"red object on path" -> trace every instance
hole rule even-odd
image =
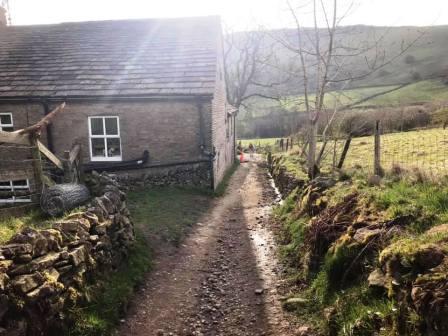
[[[240,163],[243,163],[244,161],[244,154],[245,153],[241,152],[240,157]]]

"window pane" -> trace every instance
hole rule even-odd
[[[103,124],[103,118],[92,118],[90,119],[91,125],[91,134],[94,135],[104,135]]]
[[[8,181],[3,181],[1,182],[0,183],[0,188],[3,189],[11,189],[10,182]]]
[[[13,181],[13,186],[15,187],[19,187],[24,188],[22,187],[27,187],[27,180],[16,180],[18,181]]]
[[[11,115],[7,114],[3,114],[5,115],[0,115],[0,124],[5,125],[10,125],[12,124],[12,120]]]
[[[106,131],[106,135],[118,135],[118,119],[116,118],[107,118],[105,119]]]
[[[105,157],[105,143],[103,138],[95,138],[91,139],[92,152],[92,156],[97,157]]]
[[[5,132],[13,132],[13,127],[0,127],[0,131],[1,130]]]
[[[117,157],[121,156],[120,145],[120,139],[118,138],[109,138],[107,139],[108,157]]]

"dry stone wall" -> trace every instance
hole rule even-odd
[[[207,162],[188,165],[181,165],[164,168],[156,168],[123,172],[117,173],[115,177],[123,187],[130,189],[138,189],[144,187],[167,186],[198,186],[208,188],[211,186],[211,178],[210,163]]]
[[[129,248],[134,240],[134,231],[125,200],[125,194],[121,192],[116,183],[105,175],[96,175],[93,193],[97,195],[83,211],[71,214],[60,220],[55,221],[51,228],[41,229],[26,228],[12,237],[8,242],[0,247],[0,335],[49,335],[52,330],[63,330],[66,324],[67,315],[71,308],[89,300],[88,294],[85,290],[87,284],[94,282],[98,275],[108,272],[117,267],[127,256]]]
[[[268,159],[268,167],[275,184],[280,192],[283,198],[286,198],[295,188],[299,187],[301,188],[305,186],[306,181],[299,179],[293,174],[287,171],[287,169],[282,163],[282,156],[278,156],[272,157],[271,155]]]

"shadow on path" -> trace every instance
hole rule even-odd
[[[161,255],[157,258],[155,267],[136,296],[128,317],[119,330],[119,335],[242,335],[293,335],[286,331],[289,324],[283,317],[275,290],[275,249],[272,237],[264,227],[275,194],[262,191],[269,184],[264,172],[253,163],[246,163],[239,168],[231,179],[228,189],[223,197],[214,200],[211,209],[200,219],[191,233],[184,241],[176,252],[169,255]]]

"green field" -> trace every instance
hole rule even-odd
[[[266,138],[262,139],[244,139],[236,141],[239,143],[240,141],[242,145],[245,148],[247,148],[251,143],[257,147],[257,148],[261,147],[270,146],[274,146],[277,140],[279,140],[279,138]]]
[[[418,168],[428,174],[441,175],[448,175],[448,130],[437,128],[387,134],[381,136],[381,165],[386,171],[397,165],[405,169],[410,170]],[[368,173],[373,172],[374,142],[373,136],[367,136],[353,139],[343,167],[346,170],[356,170],[363,171]],[[285,154],[284,152],[284,165],[292,172],[303,177],[303,171],[300,166],[297,147]],[[332,167],[333,161],[333,152],[335,143],[333,142],[327,146],[326,155],[323,161],[323,170],[327,171]],[[338,161],[344,144],[343,140],[336,142],[336,161]]]
[[[360,106],[394,106],[407,105],[420,102],[441,102],[448,101],[448,86],[442,82],[437,80],[419,82],[381,96],[376,97],[361,104]],[[391,85],[392,86],[385,86],[361,88],[345,91],[341,94],[337,92],[331,92],[326,95],[325,105],[330,107],[334,105],[335,99],[338,99],[340,105],[349,105],[373,95],[399,87]],[[296,101],[303,101],[304,97],[300,96],[298,97],[291,97],[286,100],[285,105],[288,109],[293,109]]]
[[[441,129],[431,129],[429,130],[419,130],[407,132],[387,134],[381,137],[381,160],[383,168],[388,169],[394,164],[399,164],[405,167],[417,167],[422,168],[427,171],[442,172],[447,172],[448,166],[448,131]],[[347,157],[347,167],[352,168],[361,167],[369,170],[373,165],[373,137],[363,137],[354,139],[351,148]]]

